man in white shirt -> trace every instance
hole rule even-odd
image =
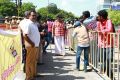
[[[36,69],[37,59],[36,61],[37,57],[37,54],[40,41],[40,34],[37,27],[36,22],[36,12],[34,11],[30,11],[28,15],[29,15],[29,19],[25,21],[27,22],[25,23],[24,21],[23,27],[21,26],[22,31],[24,36],[26,49],[27,49],[26,62],[26,80],[34,80],[34,78],[37,74]]]

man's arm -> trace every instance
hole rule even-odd
[[[33,48],[35,45],[30,39],[27,35],[28,34],[25,34],[24,38]]]

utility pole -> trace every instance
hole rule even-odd
[[[16,6],[18,12],[18,16],[19,16],[21,5],[22,7],[22,0],[15,0]]]
[[[18,7],[17,8],[18,12],[18,16],[19,16],[20,8],[20,0],[16,0],[18,1]]]
[[[48,19],[49,9],[49,0],[48,1],[48,9],[47,7],[48,11],[47,17]]]

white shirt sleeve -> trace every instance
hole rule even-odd
[[[31,29],[30,24],[26,24],[24,28],[23,29],[23,33],[26,34],[30,34],[30,27]]]

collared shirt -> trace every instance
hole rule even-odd
[[[35,45],[35,47],[38,47],[40,42],[40,34],[36,23],[31,21],[32,20],[26,19],[24,21],[20,23],[20,26],[22,30],[24,35],[27,34],[30,39]],[[26,42],[25,43],[26,45]]]
[[[54,35],[57,36],[64,36],[64,31],[65,33],[64,28],[64,23],[65,22],[61,23],[56,20],[53,25],[54,31]]]
[[[113,32],[112,20],[111,22],[111,20],[107,20],[105,21],[101,23],[102,22],[97,22],[97,26],[98,36],[98,47],[107,48],[107,47],[111,47],[113,45],[112,41],[113,43],[113,40],[109,33],[112,32]]]
[[[83,23],[87,29],[92,29],[93,30],[97,27],[97,23],[96,18],[97,17],[91,16],[90,17],[84,20]]]
[[[48,28],[48,32],[52,32],[52,30],[53,22],[51,21],[47,21]]]
[[[89,45],[89,38],[88,33],[86,29],[86,26],[85,28],[82,24],[81,26],[76,27],[73,32],[72,36],[77,38],[78,46],[83,47],[88,47]]]

